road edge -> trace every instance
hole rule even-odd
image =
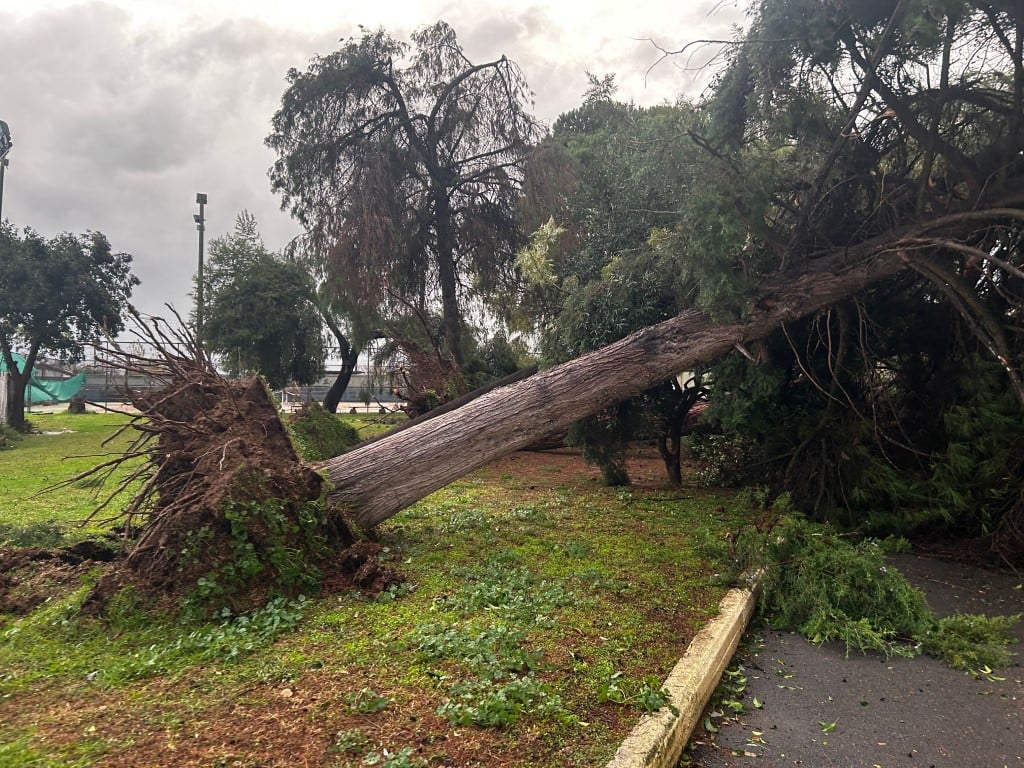
[[[732,588],[720,602],[718,615],[709,621],[696,635],[663,684],[669,703],[675,710],[665,707],[652,714],[644,716],[622,743],[606,768],[673,768],[676,764],[752,617],[760,590],[761,572],[744,576],[747,587]]]

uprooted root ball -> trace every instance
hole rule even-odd
[[[207,362],[165,355],[161,370],[167,383],[157,391],[127,393],[141,414],[129,425],[140,433],[126,456],[148,455],[147,468],[139,473],[142,488],[124,511],[129,523],[143,519],[140,535],[126,555],[100,582],[86,606],[101,607],[109,596],[126,583],[176,598],[184,607],[208,612],[222,607],[246,611],[274,595],[316,594],[325,584],[372,588],[397,583],[399,577],[368,555],[365,541],[354,549],[358,563],[349,569],[343,553],[358,543],[340,511],[325,504],[325,481],[299,459],[263,379],[225,380]],[[370,578],[366,569],[378,571]]]

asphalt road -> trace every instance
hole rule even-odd
[[[902,659],[852,653],[848,658],[839,644],[814,645],[792,633],[752,628],[738,657],[746,672],[745,713],[735,720],[724,723],[712,742],[699,724],[694,736],[696,747],[690,754],[691,763],[706,768],[781,768],[791,766],[857,768],[1024,768],[1024,646],[1014,646],[1018,654],[1012,666],[994,671],[988,678],[975,679],[929,658]],[[925,595],[939,615],[958,613],[1010,614],[1024,612],[1022,576],[920,557],[900,556],[893,561]],[[1024,642],[1024,620],[1015,625],[1016,638]]]

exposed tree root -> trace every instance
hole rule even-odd
[[[156,355],[143,358],[116,346],[106,351],[111,362],[129,372],[146,373],[164,383],[161,388],[149,391],[126,390],[125,395],[140,413],[126,426],[138,433],[123,456],[86,473],[108,475],[125,460],[147,457],[113,492],[112,497],[136,481],[142,484],[124,510],[103,522],[123,521],[127,529],[138,533],[133,545],[103,578],[86,605],[96,608],[123,585],[131,584],[146,591],[244,610],[262,603],[268,595],[305,593],[328,586],[378,590],[398,581],[397,575],[381,564],[371,543],[358,541],[340,511],[325,504],[325,479],[299,459],[264,381],[256,377],[230,381],[220,377],[189,335],[171,330],[159,319],[146,325],[140,319],[138,332]]]

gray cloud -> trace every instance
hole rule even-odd
[[[637,2],[633,11],[622,16],[622,4],[605,3],[606,12],[621,15],[606,21],[599,6],[589,14],[575,14],[571,27],[557,15],[562,6],[450,1],[426,5],[420,17],[388,18],[389,6],[361,9],[367,19],[337,11],[330,24],[316,29],[299,29],[248,17],[243,13],[194,15],[173,27],[159,27],[136,19],[126,10],[104,2],[86,2],[54,10],[14,13],[0,9],[0,117],[10,124],[15,144],[5,182],[3,214],[16,227],[30,226],[43,234],[103,230],[116,250],[131,252],[142,284],[135,293],[136,304],[145,312],[161,313],[165,301],[185,312],[197,255],[197,235],[192,219],[196,191],[209,194],[207,239],[229,231],[239,210],[254,212],[269,246],[278,249],[299,232],[270,193],[266,172],[274,158],[262,142],[284,89],[287,68],[305,68],[312,56],[335,50],[339,39],[357,33],[358,21],[372,28],[384,24],[396,37],[406,37],[413,28],[443,18],[454,26],[471,59],[484,60],[504,53],[519,63],[536,95],[536,113],[549,124],[560,113],[576,106],[587,84],[585,72],[617,72],[623,98],[648,103],[674,99],[681,90],[696,87],[674,60],[645,73],[659,55],[646,36],[669,48],[712,31],[723,36],[740,11],[729,5],[709,19],[705,14],[715,3]]]

